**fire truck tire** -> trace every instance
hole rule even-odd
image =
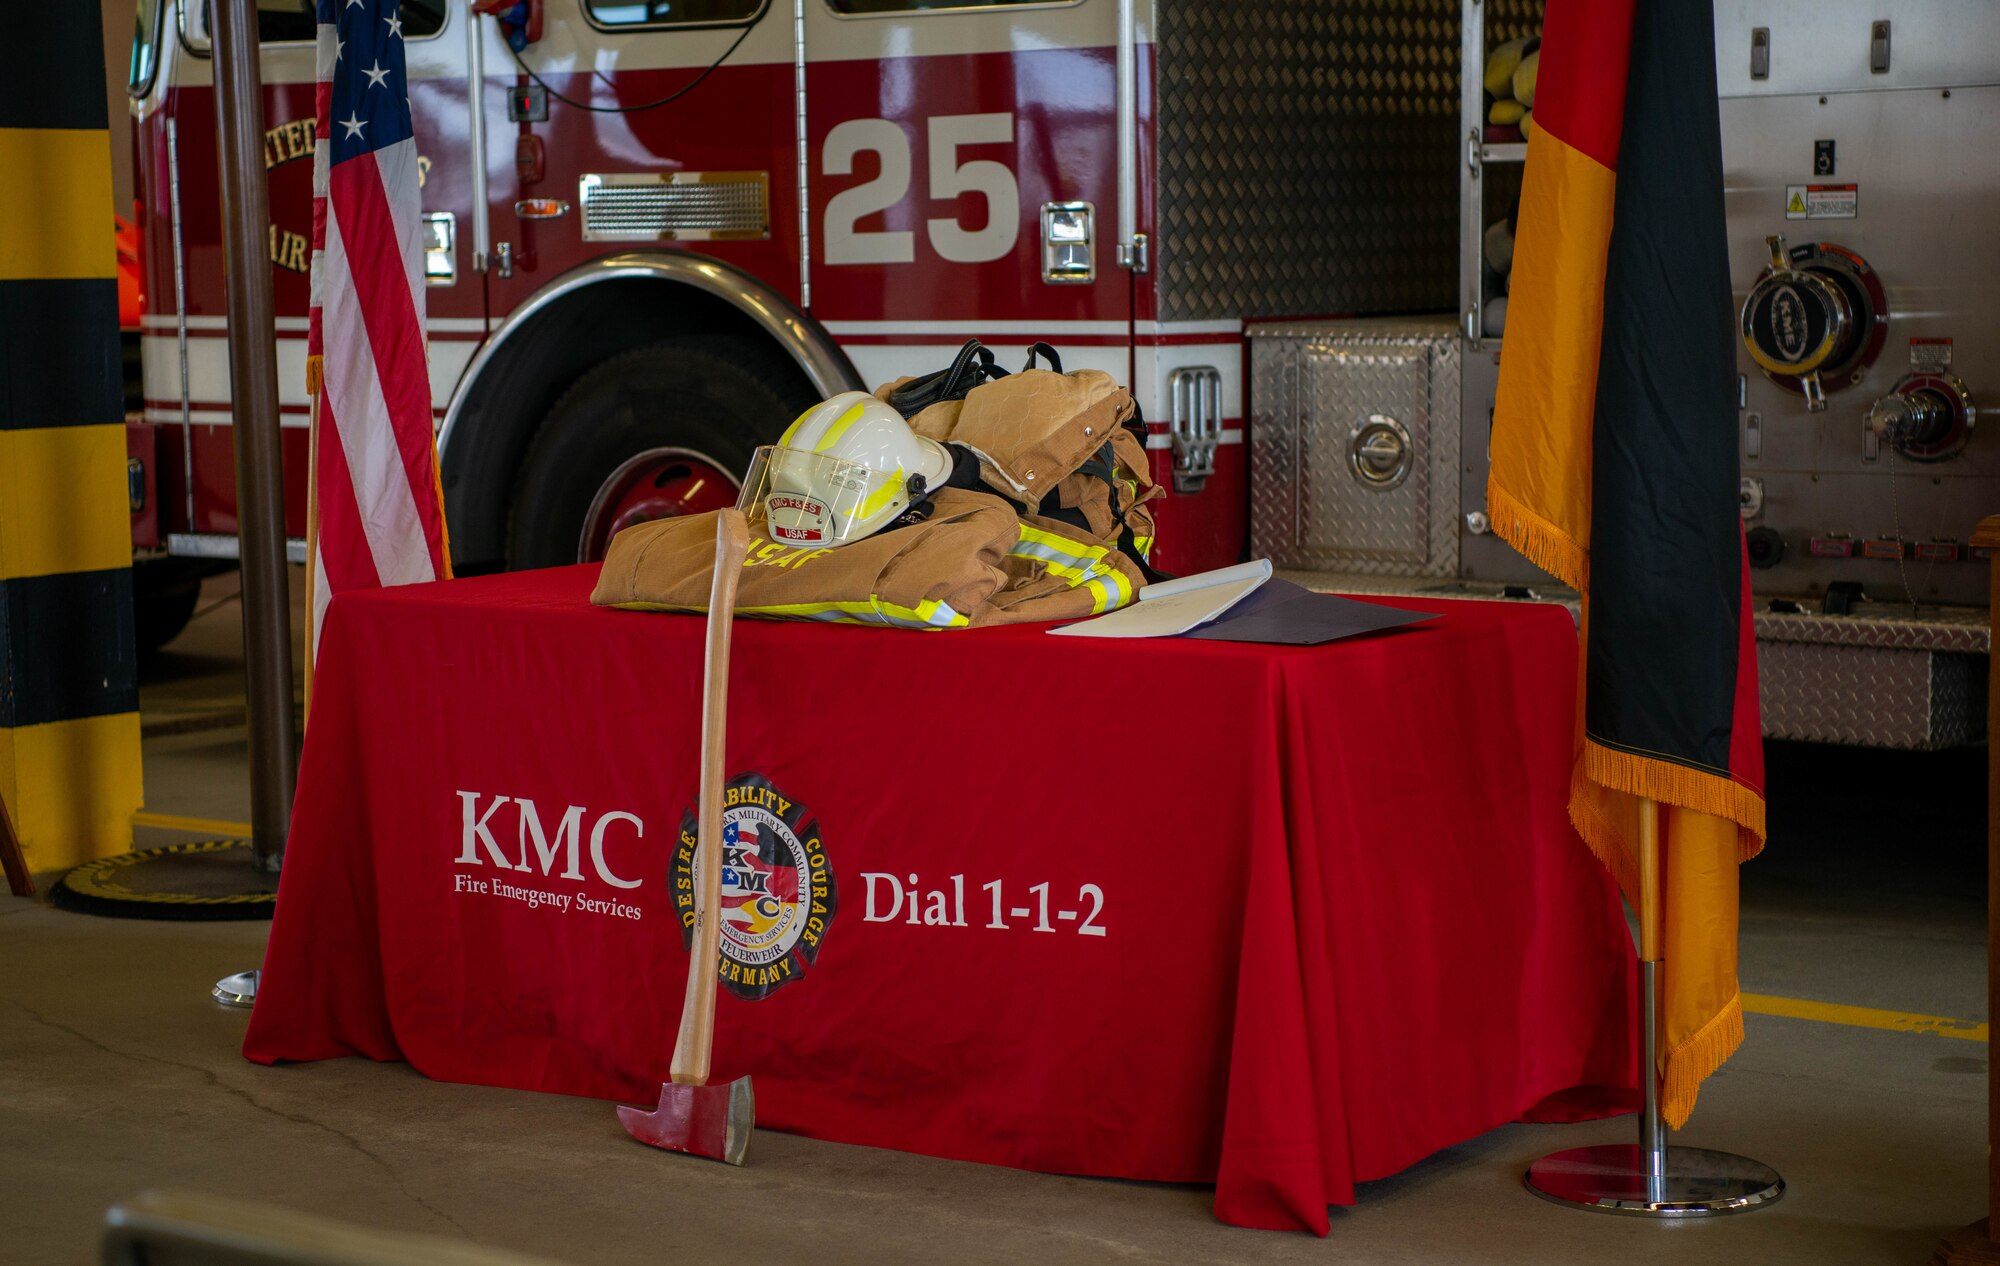
[[[135,644],[140,655],[151,655],[178,636],[189,622],[197,605],[203,578],[217,569],[213,565],[179,559],[152,559],[135,562],[132,575]]]
[[[638,348],[608,359],[580,376],[557,400],[534,434],[517,478],[508,527],[508,567],[515,570],[579,562],[586,520],[634,459],[659,449],[685,455],[697,470],[710,467],[728,483],[708,478],[702,500],[688,511],[717,508],[710,500],[733,505],[735,487],[759,443],[773,440],[791,418],[814,401],[796,367],[779,352],[749,339],[727,336],[685,336]]]

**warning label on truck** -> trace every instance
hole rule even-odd
[[[1910,365],[1912,372],[1948,372],[1951,365],[1952,339],[1948,337],[1912,337],[1909,342]]]
[[[1858,204],[1858,187],[1853,184],[1837,185],[1790,185],[1786,187],[1785,218],[1790,219],[1851,219],[1856,217]]]

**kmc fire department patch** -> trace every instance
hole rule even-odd
[[[744,773],[729,781],[724,792],[719,980],[733,995],[758,1001],[803,974],[814,964],[837,905],[835,879],[822,842],[819,825],[806,807],[788,798],[761,774]],[[692,947],[694,926],[694,862],[698,804],[684,815],[668,879],[686,946]]]

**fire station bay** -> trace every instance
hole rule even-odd
[[[656,1266],[660,1263],[1338,1263],[2000,1266],[2000,1078],[1988,1047],[2000,973],[1999,684],[1988,671],[2000,597],[2000,16],[1992,0],[17,0],[0,51],[0,1266]]]

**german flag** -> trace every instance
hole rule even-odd
[[[1737,865],[1763,847],[1763,762],[1747,566],[1739,517],[1733,333],[1711,4],[1706,0],[1548,0],[1491,444],[1488,510],[1499,535],[1584,596],[1584,648],[1571,819],[1637,906],[1641,801],[1657,802],[1661,856],[1662,1114],[1677,1128],[1692,1110],[1699,1085],[1742,1041],[1742,1020],[1736,975]]]

